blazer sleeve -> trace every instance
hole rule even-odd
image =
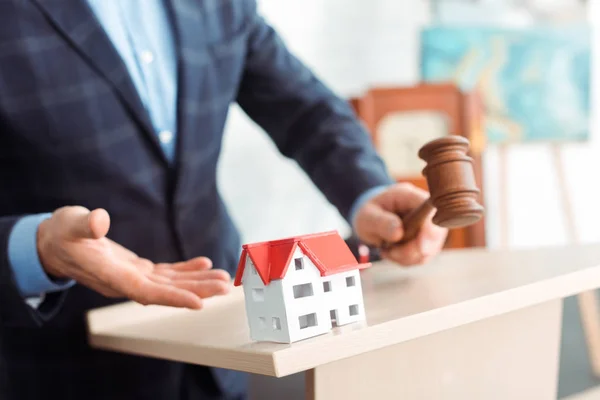
[[[37,307],[33,307],[28,304],[20,289],[10,262],[9,251],[9,244],[12,230],[22,217],[7,216],[9,217],[0,217],[0,320],[4,326],[32,327],[41,326],[53,318],[60,309],[66,295],[67,290],[53,292],[45,294],[43,302]]]
[[[329,89],[300,61],[291,53],[278,35],[257,12],[254,1],[249,16],[248,40],[244,71],[237,97],[237,102],[247,115],[266,131],[282,154],[297,161],[313,182],[346,219],[350,221],[350,215],[354,202],[362,194],[373,188],[394,183],[383,162],[376,152],[367,131],[357,118],[348,102],[338,97]]]

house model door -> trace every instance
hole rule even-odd
[[[335,309],[334,309],[330,311],[330,315],[332,327],[335,327],[339,325],[337,323],[338,319],[338,315],[337,317],[338,311]]]

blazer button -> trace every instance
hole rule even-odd
[[[164,144],[168,144],[173,140],[174,134],[170,131],[164,130],[159,133],[159,140]]]

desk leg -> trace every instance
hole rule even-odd
[[[404,343],[324,365],[306,373],[307,400],[328,400],[332,399],[359,400],[369,399],[386,400],[408,399],[489,400],[523,399],[556,400],[562,314],[562,299],[531,307],[409,341]]]

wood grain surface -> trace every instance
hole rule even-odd
[[[194,311],[127,303],[90,311],[88,315],[90,344],[98,348],[226,368],[279,377],[315,368],[322,365],[511,312],[600,287],[600,244],[505,251],[494,251],[482,249],[449,250],[427,266],[405,269],[386,262],[381,262],[362,272],[362,278],[367,318],[364,323],[339,327],[330,333],[291,344],[255,343],[249,339],[242,291],[237,288],[228,295],[208,300],[204,310]]]

